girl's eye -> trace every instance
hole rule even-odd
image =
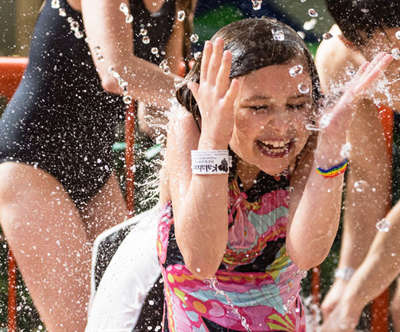
[[[306,103],[302,103],[300,104],[288,104],[287,107],[289,110],[298,110],[303,109],[306,105]]]
[[[257,111],[268,110],[269,106],[268,108],[268,105],[257,105],[255,106],[249,106],[248,108],[253,111]]]

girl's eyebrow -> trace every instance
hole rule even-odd
[[[243,100],[242,102],[250,102],[263,100],[264,101],[270,100],[271,98],[267,96],[261,95],[255,95],[253,96],[252,96]]]

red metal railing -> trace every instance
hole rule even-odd
[[[0,57],[0,94],[10,100],[16,89],[21,79],[27,63],[27,58],[18,58]],[[8,256],[8,317],[7,326],[9,332],[15,332],[17,328],[16,313],[16,263],[11,251],[9,249]]]

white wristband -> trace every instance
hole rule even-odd
[[[191,150],[192,169],[192,173],[195,174],[205,175],[210,174],[229,174],[229,167],[231,167],[232,161],[230,156],[228,150]]]
[[[353,275],[355,271],[353,268],[349,267],[343,267],[345,268],[336,269],[335,272],[335,278],[339,278],[346,281],[349,281]]]

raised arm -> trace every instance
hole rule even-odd
[[[202,114],[202,130],[200,135],[192,116],[185,110],[180,114],[176,113],[170,123],[170,131],[168,135],[167,159],[171,198],[173,206],[176,239],[186,265],[191,272],[198,277],[205,278],[213,276],[221,263],[228,239],[228,174],[210,175],[192,175],[190,150],[212,150],[227,149],[233,126],[233,104],[238,88],[238,83],[235,79],[231,84],[229,78],[231,55],[228,51],[223,57],[223,40],[218,38],[214,45],[208,41],[204,48],[200,82],[200,86],[192,83],[191,88],[198,103]],[[225,79],[217,79],[217,75],[222,77]]]
[[[361,95],[379,75],[380,73],[392,60],[390,56],[380,54],[369,64],[362,66],[358,75],[347,87],[346,91],[337,104],[325,114],[330,118],[329,126],[322,126],[318,139],[318,143],[314,155],[314,162],[308,161],[307,165],[313,165],[308,178],[303,174],[296,175],[294,179],[295,183],[295,190],[291,210],[291,216],[287,239],[287,246],[289,255],[300,268],[307,269],[320,264],[328,254],[337,230],[340,214],[340,209],[343,179],[343,175],[332,178],[325,178],[315,172],[317,167],[328,168],[341,162],[344,158],[341,154],[341,148],[346,142],[347,131],[352,126],[355,109],[354,105],[359,100]]]
[[[128,93],[135,99],[146,103],[164,107],[170,106],[168,100],[172,95],[171,91],[174,89],[174,79],[178,79],[178,76],[164,74],[162,70],[157,66],[149,62],[137,57],[133,53],[133,33],[131,24],[125,23],[125,15],[119,10],[121,3],[125,3],[129,9],[129,4],[127,0],[113,0],[107,1],[103,0],[99,1],[95,0],[81,0],[82,13],[89,46],[93,55],[93,59],[105,90],[118,94],[122,94],[122,90],[117,81],[110,72],[111,67],[128,83]],[[105,61],[100,61],[95,55],[95,48],[100,46],[100,51]]]

